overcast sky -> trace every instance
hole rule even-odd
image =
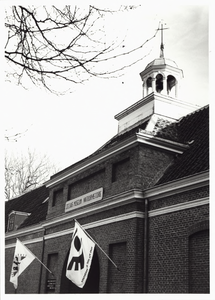
[[[142,98],[142,85],[139,73],[145,68],[148,63],[159,56],[160,34],[147,45],[147,47],[141,49],[143,57],[149,53],[142,61],[130,68],[126,69],[124,76],[116,79],[93,79],[83,85],[73,87],[73,92],[63,96],[56,96],[39,89],[26,91],[21,88],[9,83],[5,85],[6,96],[3,101],[5,114],[4,119],[5,128],[20,132],[29,129],[17,143],[5,142],[5,147],[16,152],[30,147],[50,156],[51,160],[61,169],[70,165],[91,154],[117,133],[117,122],[113,117],[129,106]],[[107,33],[115,32],[121,39],[126,32],[125,48],[140,44],[153,35],[160,21],[164,21],[169,29],[164,31],[165,57],[175,61],[184,74],[184,78],[181,83],[181,100],[202,106],[209,103],[208,86],[208,13],[207,6],[196,5],[170,6],[164,5],[156,5],[152,7],[143,5],[137,9],[123,15],[113,17],[106,21]]]

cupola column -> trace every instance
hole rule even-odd
[[[152,77],[152,92],[156,92],[156,87],[155,83],[156,79],[155,77]]]
[[[142,87],[143,85],[143,98],[147,96],[147,85],[146,80],[144,81]]]
[[[175,98],[178,98],[178,80],[175,85]]]
[[[165,75],[163,78],[163,89],[162,94],[167,95],[167,78]]]

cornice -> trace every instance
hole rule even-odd
[[[32,214],[30,213],[18,211],[13,210],[13,212],[12,210],[8,216],[11,216],[9,215],[14,214],[22,216],[28,216]]]
[[[145,106],[147,103],[159,101],[172,104],[173,103],[177,105],[177,106],[186,107],[190,108],[192,110],[197,109],[200,107],[198,106],[188,102],[183,101],[179,99],[170,97],[170,96],[159,93],[153,92],[141,99],[127,108],[122,111],[113,117],[118,121],[119,121],[128,115],[135,111],[141,107]]]
[[[55,176],[45,183],[46,187],[51,187],[62,182],[66,180],[70,177],[75,175],[101,162],[114,155],[131,148],[138,144],[138,143],[148,145],[161,149],[180,154],[182,154],[184,150],[188,148],[188,146],[184,144],[174,142],[170,140],[165,139],[156,137],[147,133],[139,132],[121,142],[119,142],[108,149],[105,150],[92,157],[90,157],[82,162],[78,163],[70,169],[66,170]]]
[[[29,234],[32,234],[37,233],[43,231],[44,231],[44,229],[41,223],[39,224],[38,224],[34,226],[25,227],[12,232],[6,232],[5,235],[5,240],[13,238],[18,238],[20,236],[25,236]]]
[[[165,139],[154,136],[143,131],[140,131],[140,132],[136,134],[138,142],[141,142],[145,144],[150,145],[155,147],[173,152],[178,154],[182,154],[184,151],[185,150],[189,148],[189,146],[185,144],[180,143]]]
[[[151,201],[173,195],[176,193],[180,193],[188,191],[209,185],[209,171],[205,171],[207,172],[202,172],[197,174],[185,177],[181,179],[175,180],[168,183],[163,184],[159,185],[147,190],[145,190],[143,194],[144,198],[146,198]]]
[[[71,176],[75,175],[97,164],[111,156],[121,152],[134,146],[137,141],[136,137],[135,135],[123,141],[116,144],[118,145],[114,145],[109,149],[102,151],[96,155],[92,157],[86,158],[83,162],[81,161],[76,164],[64,172],[62,172],[58,175],[55,176],[45,183],[46,187],[50,187],[63,181],[67,179]]]
[[[5,240],[9,240],[13,238],[24,236],[43,231],[44,233],[47,228],[58,225],[65,222],[76,218],[83,217],[90,214],[94,214],[108,209],[116,207],[122,204],[129,203],[133,201],[141,201],[146,198],[150,201],[158,199],[188,190],[195,189],[199,187],[206,186],[209,184],[209,172],[202,172],[202,173],[184,178],[180,180],[177,180],[168,184],[164,184],[148,190],[143,191],[139,190],[133,190],[121,193],[117,195],[107,198],[98,205],[98,203],[88,207],[64,215],[54,219],[45,221],[36,226],[32,226],[28,228],[24,228],[11,233],[5,233]],[[186,209],[188,209],[203,205],[209,205],[209,197],[205,197],[187,202],[172,205],[149,211],[149,217],[153,217]],[[84,228],[88,229],[136,217],[140,218],[144,218],[144,213],[139,211],[134,211],[126,214],[119,215],[100,220],[84,225]],[[45,240],[72,233],[72,228],[70,228],[65,230],[49,234],[44,236]],[[43,241],[43,237],[39,237],[31,240],[24,241],[25,244],[39,242]],[[5,249],[12,247],[16,244],[5,245]]]
[[[202,198],[194,200],[188,202],[182,203],[177,204],[166,207],[164,207],[150,211],[149,212],[149,217],[153,217],[170,213],[177,212],[182,210],[194,208],[199,206],[208,205],[209,205],[209,199],[207,196],[206,198]]]
[[[130,219],[135,218],[144,218],[144,213],[142,212],[137,211],[133,211],[131,212],[104,219],[89,223],[82,225],[84,229],[96,228],[97,227],[114,223]],[[63,230],[45,235],[44,238],[44,240],[48,240],[54,238],[60,237],[65,235],[72,234],[73,230],[73,227]],[[29,240],[23,241],[24,244],[31,244],[44,241],[43,240],[42,236],[41,238],[37,238]],[[10,243],[12,244],[5,245],[5,249],[15,247],[15,243]]]
[[[141,99],[127,108],[122,111],[113,117],[118,121],[121,120],[123,118],[127,115],[141,107],[154,100],[155,99],[155,95],[157,95],[153,92],[151,93],[145,97]]]
[[[209,199],[209,197],[202,198],[183,203],[176,204],[166,207],[164,207],[150,211],[148,216],[151,217],[149,218],[154,217],[170,213],[172,213],[187,209],[195,208],[196,207],[205,205],[209,205]],[[144,217],[144,212],[137,211],[133,211],[128,213],[127,213],[107,218],[89,223],[82,225],[84,229],[96,228],[97,227],[115,223],[118,222],[134,218],[139,218],[143,219],[145,216]],[[59,237],[70,234],[72,234],[73,230],[73,227],[70,227],[70,228],[48,234],[43,237],[27,240],[23,241],[24,244],[31,244],[39,242],[43,242],[43,240],[47,240]],[[15,247],[15,243],[13,243],[5,245],[5,249]],[[21,233],[18,235],[21,236]]]
[[[112,208],[115,208],[120,206],[123,204],[129,204],[135,201],[142,201],[143,197],[143,193],[142,190],[134,190],[136,189],[128,191],[109,197],[108,197],[89,206],[86,206],[82,208],[66,213],[65,214],[55,218],[48,220],[44,221],[42,225],[46,229],[53,226],[58,225],[67,221],[69,222],[71,220],[81,217],[89,216],[89,215],[101,212],[103,212]]]

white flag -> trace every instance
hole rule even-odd
[[[92,260],[95,246],[95,244],[87,235],[79,225],[76,221],[75,223],[74,232],[73,234],[70,251],[67,265],[66,276],[69,279],[75,284],[82,289],[84,285],[85,285],[91,265]]]
[[[14,284],[15,289],[17,289],[18,285],[18,277],[28,266],[33,261],[35,257],[25,245],[21,243],[21,241],[17,239],[12,266],[11,274],[10,278],[10,282]]]

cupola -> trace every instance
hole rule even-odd
[[[176,63],[172,60],[162,57],[161,57],[154,60],[148,64],[144,70],[140,74],[143,84],[143,98],[153,92],[158,93],[175,98],[178,98],[178,95],[180,82],[183,77],[183,70],[179,69]]]
[[[183,75],[183,71],[177,66],[176,62],[164,57],[163,31],[164,29],[162,24],[160,29],[161,33],[161,37],[160,56],[149,63],[140,74],[143,84],[143,98],[115,116],[115,119],[118,120],[118,134],[122,133],[144,122],[146,125],[146,131],[153,131],[155,125],[159,118],[160,119],[168,121],[168,124],[177,121],[182,117],[195,110],[200,107],[186,102],[179,99],[180,86]]]
[[[155,59],[147,65],[145,69],[140,74],[143,84],[143,98],[153,92],[158,93],[176,98],[178,98],[178,95],[180,82],[183,77],[183,70],[179,69],[176,63],[172,60],[164,57],[163,31],[163,30],[167,28],[163,28],[163,24],[161,24],[161,38],[160,53],[160,57]]]

